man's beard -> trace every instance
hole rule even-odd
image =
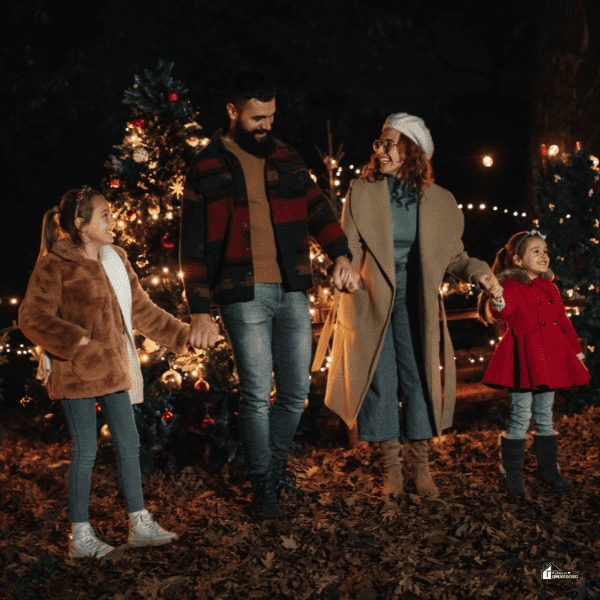
[[[270,131],[260,130],[247,131],[238,125],[233,132],[237,143],[243,150],[256,157],[261,158],[266,158],[274,150],[274,139]],[[265,135],[259,140],[255,135],[257,133],[261,133],[264,131]]]

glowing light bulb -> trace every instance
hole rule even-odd
[[[554,156],[558,154],[559,152],[559,146],[557,145],[551,145],[549,149],[548,148],[548,153],[550,156]]]
[[[487,155],[483,158],[483,162],[484,166],[489,167],[491,167],[493,164],[493,158]]]
[[[486,205],[484,204],[480,204],[479,208],[482,210],[486,208]]]
[[[154,277],[152,280],[152,282],[155,286],[156,285],[159,283],[159,279],[158,277]]]

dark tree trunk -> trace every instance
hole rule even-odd
[[[535,205],[535,187],[540,165],[540,146],[545,143],[548,149],[553,143],[558,145],[562,154],[574,152],[576,142],[580,142],[583,149],[597,157],[600,153],[600,3],[596,0],[538,0],[540,16],[540,27],[538,49],[538,74],[534,90],[529,158],[531,175],[528,198],[528,214]]]

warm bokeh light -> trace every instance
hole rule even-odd
[[[486,155],[483,159],[483,163],[485,165],[483,166],[490,167],[493,165],[493,160],[491,156]]]
[[[551,145],[548,150],[548,154],[551,156],[556,156],[559,152],[559,146],[557,145]]]

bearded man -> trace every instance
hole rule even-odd
[[[327,200],[312,179],[299,154],[290,145],[272,136],[271,130],[276,110],[274,85],[260,73],[246,71],[233,78],[227,89],[226,104],[229,123],[228,131],[218,130],[192,163],[186,179],[181,218],[180,263],[191,320],[190,345],[207,350],[217,342],[218,327],[211,315],[211,306],[216,304],[232,347],[240,382],[239,427],[247,476],[251,480],[257,519],[285,519],[279,500],[280,490],[297,491],[287,477],[287,459],[309,389],[309,373],[312,344],[310,315],[306,292],[313,286],[308,235],[313,236],[334,263],[333,282],[339,290],[354,291],[354,281],[358,274],[352,264],[346,237]],[[270,397],[273,374],[277,391],[277,400],[271,406]]]

